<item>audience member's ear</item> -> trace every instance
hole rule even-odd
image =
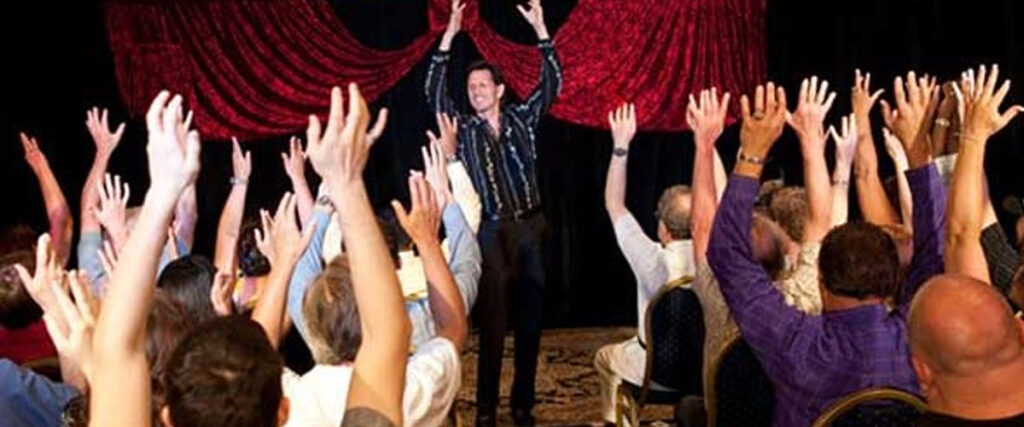
[[[505,94],[506,85],[504,84],[499,84],[497,87],[497,97],[500,101],[502,99],[504,92]]]
[[[932,389],[933,377],[931,369],[927,363],[916,355],[912,353],[911,356],[911,361],[918,378],[919,383],[923,394],[927,397],[929,389]]]
[[[289,416],[290,408],[290,402],[288,398],[282,395],[281,398],[278,410],[278,425],[283,426],[287,421]]]
[[[161,408],[160,414],[160,418],[161,422],[164,427],[174,427],[170,415],[169,406],[166,405]]]

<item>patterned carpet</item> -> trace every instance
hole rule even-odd
[[[545,330],[542,337],[536,384],[537,406],[533,409],[539,426],[583,426],[601,422],[599,380],[593,365],[593,358],[598,348],[605,344],[627,339],[635,334],[635,328],[580,328]],[[473,334],[463,357],[463,384],[456,403],[461,424],[471,426],[475,419],[475,401],[476,367],[478,348],[477,336]],[[501,403],[498,412],[498,425],[512,425],[508,403],[513,371],[512,339],[510,335],[506,339],[500,391]],[[669,419],[672,415],[671,408],[652,407],[644,410],[645,419]]]

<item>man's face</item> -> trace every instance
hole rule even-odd
[[[485,112],[497,107],[504,90],[504,85],[496,85],[490,71],[486,69],[478,69],[469,73],[467,84],[467,91],[471,105],[476,112],[481,113]]]

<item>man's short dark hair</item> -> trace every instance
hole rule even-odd
[[[147,362],[150,368],[151,382],[152,415],[155,425],[160,425],[159,413],[166,402],[166,393],[163,381],[163,377],[169,360],[179,343],[199,322],[188,314],[186,308],[163,290],[158,289],[154,295],[154,301],[149,313],[146,324],[146,340],[145,347]]]
[[[691,237],[690,226],[692,200],[690,199],[691,195],[691,190],[688,186],[682,185],[674,185],[664,190],[660,197],[657,205],[656,216],[664,225],[670,236],[675,240],[687,239]]]
[[[188,315],[197,322],[202,322],[216,316],[210,298],[210,293],[216,270],[209,260],[200,255],[187,255],[168,263],[159,276],[157,286],[165,291],[170,297],[183,305]]]
[[[361,324],[358,308],[352,286],[348,258],[340,254],[332,260],[306,291],[303,304],[303,313],[305,317],[309,348],[318,364],[336,364],[354,361],[361,344]]]
[[[177,426],[276,426],[278,422],[278,411],[282,397],[281,379],[283,362],[258,324],[248,318],[240,316],[215,317],[196,327],[181,341],[169,360],[164,377],[164,381],[171,422]]]
[[[871,297],[887,298],[895,292],[900,269],[897,251],[892,239],[878,226],[857,220],[832,229],[823,240],[818,263],[824,287],[833,294],[860,299]]]
[[[18,329],[26,327],[42,318],[42,310],[30,296],[14,266],[19,263],[29,270],[30,274],[34,269],[35,262],[34,254],[28,250],[20,250],[0,257],[0,326],[10,329]]]
[[[505,82],[503,75],[499,67],[485,60],[476,60],[470,64],[466,72],[467,78],[473,71],[482,70],[486,70],[490,72],[495,85],[503,85]]]

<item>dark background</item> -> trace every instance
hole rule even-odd
[[[46,218],[36,180],[23,160],[16,132],[23,130],[37,136],[77,218],[82,183],[95,151],[84,126],[86,108],[95,105],[110,107],[113,124],[128,119],[128,129],[111,162],[110,172],[121,174],[133,185],[132,204],[140,203],[147,184],[144,128],[139,120],[129,120],[119,102],[100,0],[49,2],[4,2],[0,16],[0,54],[5,58],[0,86],[0,182],[5,184],[0,211],[0,225],[26,223],[41,232],[46,230]],[[828,79],[839,95],[828,121],[834,123],[849,110],[848,95],[855,66],[873,73],[873,86],[887,88],[884,98],[890,99],[892,77],[911,69],[951,79],[968,66],[998,62],[1005,77],[1024,83],[1024,32],[1014,26],[1024,15],[1024,1],[960,1],[863,0],[859,1],[769,1],[767,7],[768,77],[793,90],[810,73]],[[546,248],[548,278],[547,319],[550,326],[629,324],[635,322],[635,281],[616,245],[603,205],[603,188],[611,144],[608,132],[545,118],[539,144],[541,190],[549,227]],[[433,125],[422,96],[427,56],[411,72],[372,106],[392,109],[386,134],[374,150],[366,177],[374,203],[382,209],[391,198],[405,199],[404,177],[408,169],[422,167],[418,147],[424,142],[423,131]],[[658,195],[668,185],[690,182],[693,137],[687,133],[640,133],[630,153],[627,205],[650,234],[654,236],[654,209]],[[397,0],[331,0],[343,22],[367,45],[384,49],[402,46],[427,29],[425,1]],[[219,211],[229,189],[230,150],[222,141],[205,141],[198,190],[200,217],[195,252],[211,254]],[[254,168],[246,212],[273,205],[289,187],[278,153],[285,149],[287,136],[244,144],[253,154]],[[1024,194],[1020,165],[1024,165],[1021,118],[989,144],[987,165],[994,201],[1010,194]],[[480,0],[483,17],[503,35],[521,43],[532,43],[535,37],[508,0]],[[788,182],[801,182],[799,151],[789,130],[774,151],[768,175],[784,174]],[[454,46],[451,89],[464,95],[462,68],[479,55],[468,39],[460,35]],[[574,1],[546,0],[545,13],[550,30],[555,33],[574,5]],[[735,126],[729,128],[718,146],[727,167],[731,168],[737,145]],[[1024,92],[1019,84],[1010,91],[1010,102],[1024,103]],[[888,158],[881,149],[882,174],[892,174]],[[875,109],[874,126],[882,125]]]

